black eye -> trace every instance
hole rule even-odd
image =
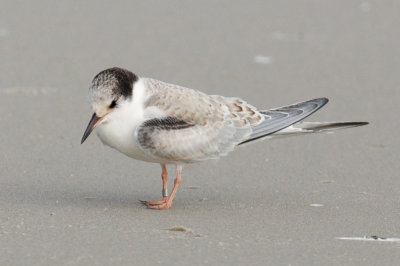
[[[110,108],[114,108],[116,106],[116,102],[117,101],[113,100],[109,107]]]

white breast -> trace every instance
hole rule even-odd
[[[137,144],[135,135],[137,127],[145,120],[144,107],[144,103],[146,99],[146,89],[142,81],[139,79],[134,85],[132,99],[122,103],[120,105],[117,109],[106,116],[101,124],[97,128],[97,132],[98,136],[103,143],[125,154],[126,155],[135,159],[151,162],[158,162],[144,153]]]

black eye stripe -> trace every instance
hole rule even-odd
[[[116,102],[117,101],[113,100],[109,107],[110,108],[114,108],[116,106]]]

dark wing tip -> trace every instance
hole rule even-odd
[[[320,98],[318,99],[320,100],[324,103],[322,104],[325,104],[329,102],[329,99],[325,97]]]
[[[271,126],[266,125],[263,129],[259,129],[254,132],[250,136],[250,138],[238,144],[238,145],[258,139],[274,133],[299,121],[309,116],[321,108],[329,101],[328,98],[322,97],[282,107],[268,110],[264,111],[260,111],[261,114],[269,116],[269,112],[283,112],[288,114],[274,121],[279,123],[271,122]],[[300,112],[292,112],[295,110],[300,110]],[[269,123],[268,121],[265,122]]]
[[[329,99],[325,97],[320,97],[322,98],[316,98],[312,100],[306,101],[307,102],[316,102],[320,107],[318,109],[322,107],[329,102]]]

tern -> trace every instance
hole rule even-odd
[[[185,165],[218,158],[226,155],[237,147],[249,142],[278,136],[303,134],[327,131],[334,129],[359,126],[368,124],[368,122],[299,122],[321,108],[328,102],[328,98],[319,98],[269,110],[260,110],[239,98],[214,95],[208,95],[199,91],[149,78],[140,77],[125,69],[114,67],[102,71],[95,76],[89,89],[88,96],[91,107],[94,112],[80,143],[83,143],[95,128],[102,143],[113,148],[134,159],[160,164],[162,169],[162,199],[158,201],[142,201],[149,209],[166,209],[170,208],[182,179],[181,175],[182,169]],[[174,164],[177,172],[172,191],[169,196],[167,187],[168,173],[165,165]]]

